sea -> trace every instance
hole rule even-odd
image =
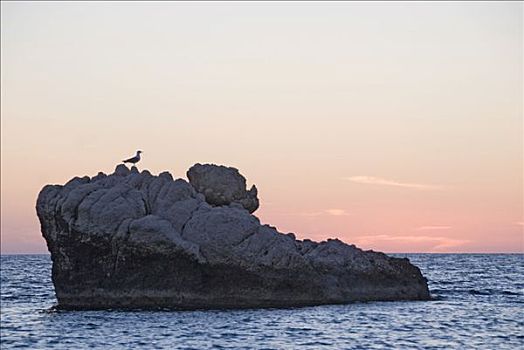
[[[191,311],[58,311],[51,278],[51,261],[49,255],[1,255],[1,349],[25,348],[30,349],[236,349],[524,349],[524,254],[393,254],[399,257],[406,257],[421,269],[427,279],[433,300],[405,302],[365,302],[301,308]]]

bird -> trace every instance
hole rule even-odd
[[[139,162],[141,158],[140,154],[143,153],[141,150],[138,150],[135,156],[128,159],[121,161],[124,163],[132,163],[134,165],[138,162]]]

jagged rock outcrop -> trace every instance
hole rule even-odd
[[[196,164],[187,171],[187,176],[191,185],[200,193],[204,194],[206,202],[214,206],[219,206],[228,205],[232,203],[238,203],[252,214],[259,206],[259,201],[257,197],[258,191],[254,184],[248,192],[246,189],[246,180],[235,168],[215,165],[213,164]]]
[[[263,224],[249,212],[259,207],[255,191],[245,191],[245,180],[236,169],[197,164],[188,171],[190,182],[180,179],[174,180],[167,171],[157,176],[119,165],[111,176],[100,173],[92,178],[76,177],[64,185],[46,185],[40,193],[37,202],[37,212],[53,263],[52,275],[59,307],[73,309],[122,308],[155,308],[166,307],[180,309],[210,308],[275,307],[296,306],[371,300],[422,300],[430,298],[426,281],[418,269],[406,259],[393,258],[377,252],[364,251],[335,239],[319,243],[308,240],[296,240],[293,234],[282,234],[273,227]]]

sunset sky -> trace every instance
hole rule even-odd
[[[1,253],[47,253],[34,207],[39,190],[48,183],[62,184],[73,177],[113,171],[120,160],[133,155],[138,148],[144,151],[140,168],[156,173],[166,170],[181,178],[192,164],[209,162],[237,167],[259,190],[261,205],[255,216],[283,231],[316,240],[336,237],[364,248],[389,252],[524,252],[523,177],[523,2],[457,3],[446,2],[362,3],[273,3],[199,3],[1,2]]]

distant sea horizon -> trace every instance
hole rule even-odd
[[[524,255],[524,251],[516,252],[392,252],[382,251],[370,249],[377,252],[381,252],[385,254],[391,255],[414,254],[422,254],[443,255]],[[26,255],[51,255],[48,251],[47,253],[0,253],[0,256],[4,256],[19,255],[23,256]],[[362,249],[365,251],[367,249]]]

